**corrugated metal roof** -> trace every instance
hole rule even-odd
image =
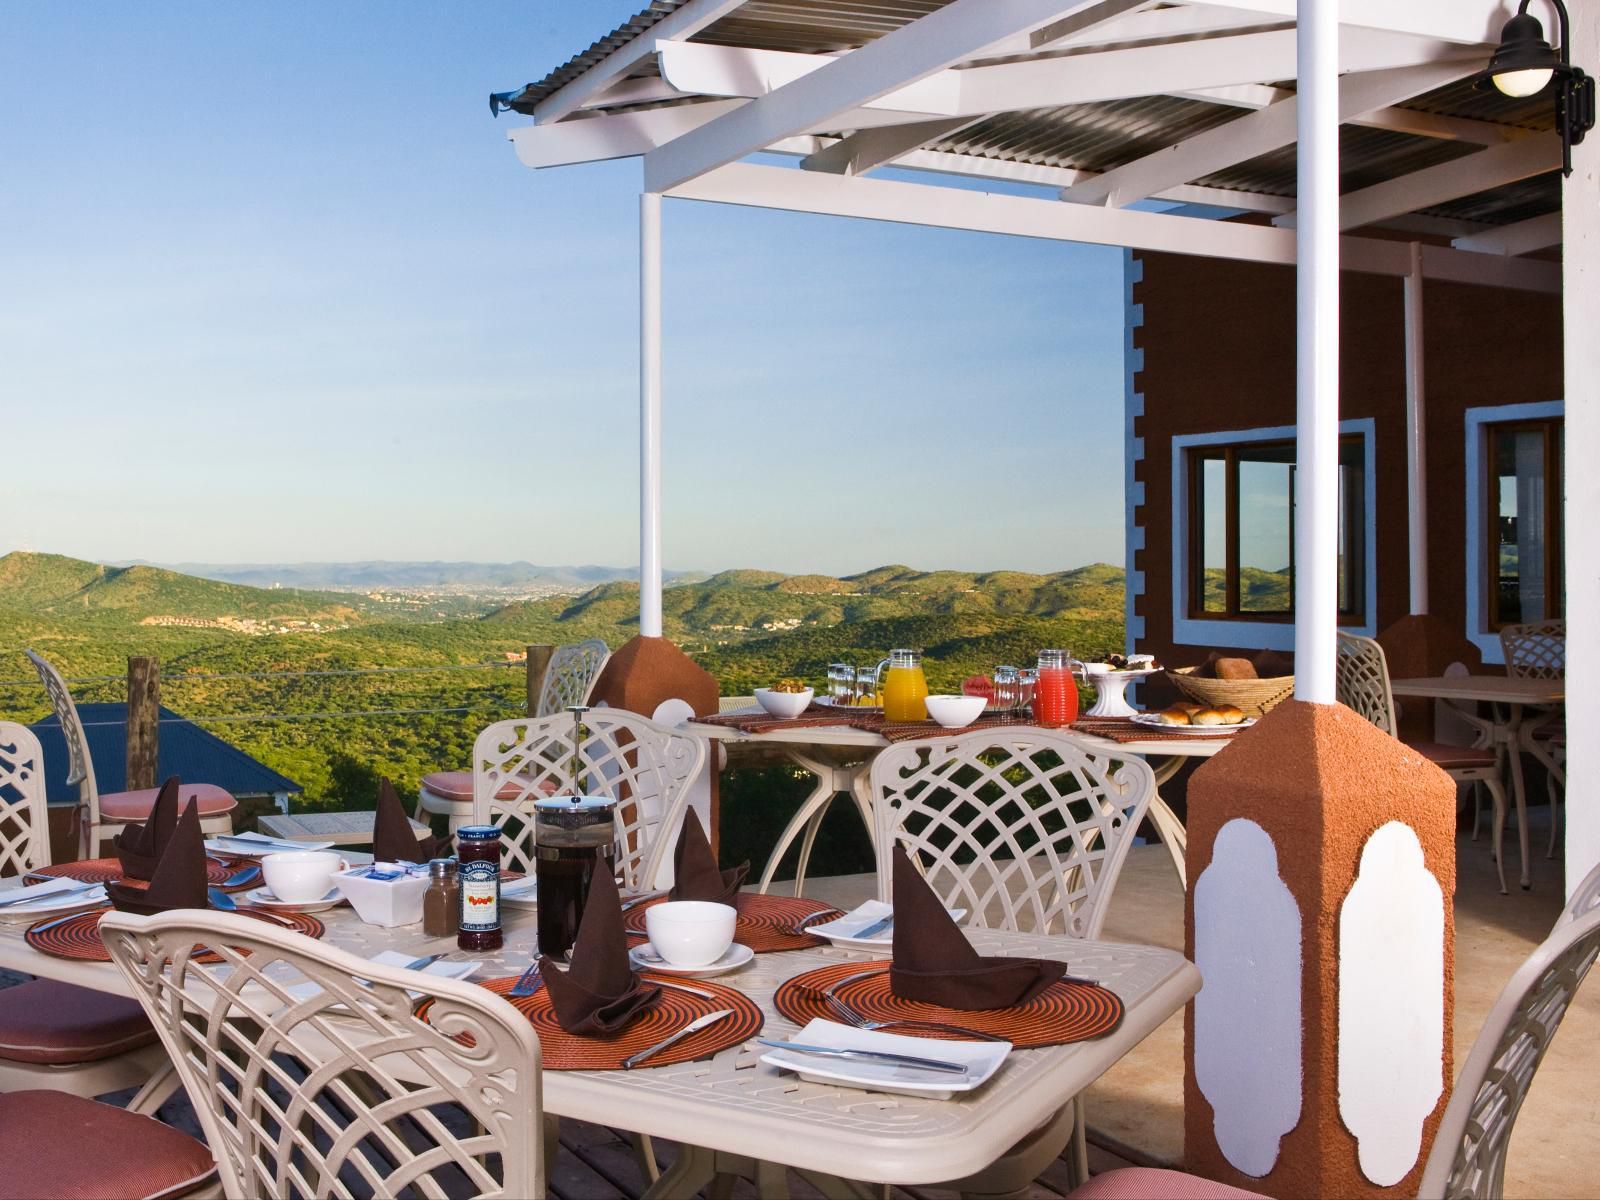
[[[237,796],[266,796],[304,791],[300,785],[164,706],[159,709],[160,721],[157,779],[162,780],[174,775],[187,783],[211,783]],[[113,703],[82,703],[77,706],[95,769],[96,782],[102,795],[126,789],[126,703]],[[77,788],[66,783],[69,759],[58,719],[52,715],[31,726],[43,748],[48,802],[54,804],[77,803]]]
[[[928,148],[997,160],[1098,172],[1109,170],[1246,115],[1249,110],[1170,96],[1154,96],[1103,103],[999,113],[932,144]],[[750,0],[693,37],[694,42],[819,54],[851,50],[945,6],[950,0]],[[1477,151],[1473,144],[1367,127],[1346,126],[1341,133],[1342,187],[1349,192]],[[1553,129],[1553,104],[1547,95],[1517,102],[1476,88],[1464,80],[1397,106],[1421,112],[1537,130]],[[1485,223],[1516,221],[1559,208],[1559,188],[1551,177],[1517,183],[1458,200],[1431,211]],[[512,108],[524,112],[689,1],[658,0],[650,8],[509,101]],[[1192,182],[1245,192],[1292,196],[1295,189],[1295,149],[1292,145]],[[657,73],[648,59],[631,74],[637,76]]]

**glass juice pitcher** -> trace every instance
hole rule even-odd
[[[1047,727],[1064,727],[1076,720],[1078,715],[1078,693],[1072,670],[1073,661],[1067,652],[1055,649],[1046,649],[1039,652],[1033,702],[1033,714],[1036,725]]]
[[[891,652],[882,689],[884,719],[891,722],[927,721],[926,699],[929,691],[920,661],[920,652],[912,649],[896,649]]]

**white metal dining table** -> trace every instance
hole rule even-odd
[[[1556,679],[1515,678],[1505,676],[1466,675],[1394,679],[1389,682],[1395,697],[1428,698],[1491,704],[1493,713],[1494,746],[1508,755],[1517,820],[1521,866],[1521,887],[1525,890],[1531,887],[1524,773],[1521,759],[1522,735],[1528,709],[1551,709],[1564,704],[1565,680]]]
[[[873,758],[893,743],[877,732],[846,726],[795,725],[748,733],[729,726],[690,722],[684,731],[725,742],[769,744],[780,748],[788,759],[815,777],[817,782],[781,833],[760,877],[758,888],[763,893],[769,889],[779,867],[798,837],[802,841],[791,894],[802,895],[809,861],[820,826],[836,796],[847,795],[855,805],[871,840],[876,834],[868,780]],[[1209,758],[1226,746],[1228,739],[1214,736],[1174,737],[1124,741],[1070,729],[1071,734],[1104,755],[1145,758],[1150,762],[1158,788],[1172,779],[1190,758]],[[1184,825],[1157,791],[1147,813],[1169,855],[1180,880],[1186,886],[1186,835]],[[729,711],[721,716],[764,716],[759,706]]]
[[[958,1178],[985,1167],[1095,1080],[1186,1003],[1200,989],[1200,973],[1182,954],[1162,948],[973,929],[968,937],[980,951],[1064,959],[1075,974],[1096,978],[1122,998],[1126,1011],[1120,1026],[1103,1037],[1070,1045],[1014,1051],[996,1079],[977,1091],[949,1100],[930,1100],[802,1081],[759,1062],[760,1048],[748,1042],[695,1062],[631,1071],[545,1071],[542,1089],[546,1113],[679,1142],[685,1149],[645,1196],[691,1196],[721,1170],[753,1159],[833,1175],[911,1186]],[[744,971],[718,978],[748,994],[764,1011],[764,1036],[783,1038],[797,1029],[773,1007],[777,985],[792,975],[840,961],[867,961],[870,955],[824,946],[813,949],[759,955]],[[24,942],[25,923],[0,923],[0,968],[55,979],[130,997],[133,992],[114,965],[48,957]],[[361,923],[349,908],[322,912],[328,943],[367,957],[387,949],[420,955],[453,947],[454,941],[424,938],[419,927],[384,929]],[[480,958],[479,979],[516,974],[529,962],[537,925],[532,912],[507,912],[505,948]]]

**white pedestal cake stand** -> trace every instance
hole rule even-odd
[[[1088,664],[1085,670],[1086,681],[1096,689],[1097,698],[1093,707],[1083,715],[1087,717],[1126,718],[1134,716],[1138,712],[1127,703],[1124,690],[1131,683],[1138,682],[1150,675],[1158,673],[1160,669],[1096,671],[1092,668],[1099,664]]]

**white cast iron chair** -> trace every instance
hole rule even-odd
[[[62,676],[49,662],[30,649],[26,652],[46,689],[66,743],[69,760],[68,783],[77,785],[79,796],[80,855],[90,859],[101,857],[104,843],[112,839],[127,823],[139,824],[148,819],[160,788],[100,794],[85,732],[75,704]],[[232,833],[232,816],[237,806],[235,798],[222,788],[207,783],[184,783],[180,792],[180,812],[192,800],[198,802],[203,833],[211,835]]]
[[[1338,700],[1391,736],[1397,736],[1397,722],[1386,657],[1380,644],[1373,639],[1341,632],[1338,636],[1336,687]],[[1485,747],[1462,747],[1433,742],[1406,742],[1409,749],[1433,763],[1458,783],[1481,783],[1489,791],[1494,809],[1492,845],[1502,894],[1506,893],[1503,857],[1503,831],[1508,804],[1495,751]],[[1528,866],[1523,862],[1523,887],[1528,887]]]
[[[100,926],[106,948],[143,1003],[178,1068],[230,1198],[465,1195],[514,1199],[543,1196],[540,1045],[531,1024],[506,1001],[475,984],[389,967],[252,919],[202,910],[179,910],[152,917],[110,912]],[[205,947],[215,948],[225,961],[209,968],[192,960]],[[429,1004],[426,1021],[414,1014],[420,1000]]]
[[[609,647],[600,639],[589,639],[577,643],[558,647],[553,653],[546,672],[533,716],[542,717],[561,713],[569,706],[586,704],[603,668],[610,657]],[[422,779],[414,819],[425,822],[432,814],[447,815],[451,834],[471,819],[473,799],[472,771],[432,772]]]
[[[0,990],[0,1093],[46,1088],[87,1098],[132,1087],[141,1087],[128,1109],[152,1114],[178,1086],[156,1034],[137,1003],[115,995],[50,980],[36,979]],[[0,878],[14,878],[51,863],[42,752],[36,737],[23,725],[0,720]],[[0,908],[0,921],[25,923],[30,919],[18,912]]]
[[[877,756],[870,773],[870,790],[876,821],[879,898],[892,898],[891,864],[894,846],[902,847],[946,905],[968,909],[967,925],[1095,939],[1101,932],[1121,867],[1156,789],[1153,772],[1142,758],[1112,758],[1061,732],[1023,727],[896,744]],[[1082,1100],[1076,1096],[1054,1118],[980,1174],[941,1186],[967,1193],[1000,1194],[1027,1186],[1072,1141],[1077,1179],[1088,1178]]]
[[[584,735],[577,783],[583,794],[607,796],[617,801],[615,823],[619,876],[627,890],[643,891],[656,886],[661,867],[686,812],[689,789],[705,767],[706,753],[704,741],[629,711],[602,707],[583,714]],[[491,724],[476,739],[473,757],[474,800],[471,820],[476,824],[492,824],[501,827],[504,868],[531,872],[535,867],[533,804],[546,796],[573,792],[573,753],[577,724],[570,713],[535,719],[514,719]]]
[[[1564,681],[1566,660],[1566,623],[1564,619],[1553,619],[1544,622],[1507,626],[1499,634],[1508,677]],[[1519,747],[1535,758],[1545,768],[1550,811],[1550,839],[1546,857],[1554,857],[1558,839],[1559,821],[1558,793],[1564,793],[1566,786],[1565,765],[1566,731],[1564,713],[1550,712],[1524,722],[1519,732]]]
[[[1419,1190],[1420,1200],[1503,1200],[1506,1158],[1513,1127],[1537,1070],[1576,993],[1600,953],[1600,872],[1599,868],[1585,879],[1546,939],[1511,977],[1487,1018],[1462,1067],[1424,1167]],[[1144,1200],[1149,1197],[1182,1196],[1190,1200],[1234,1200],[1257,1195],[1176,1171],[1131,1168],[1106,1172],[1072,1193],[1068,1200]]]

